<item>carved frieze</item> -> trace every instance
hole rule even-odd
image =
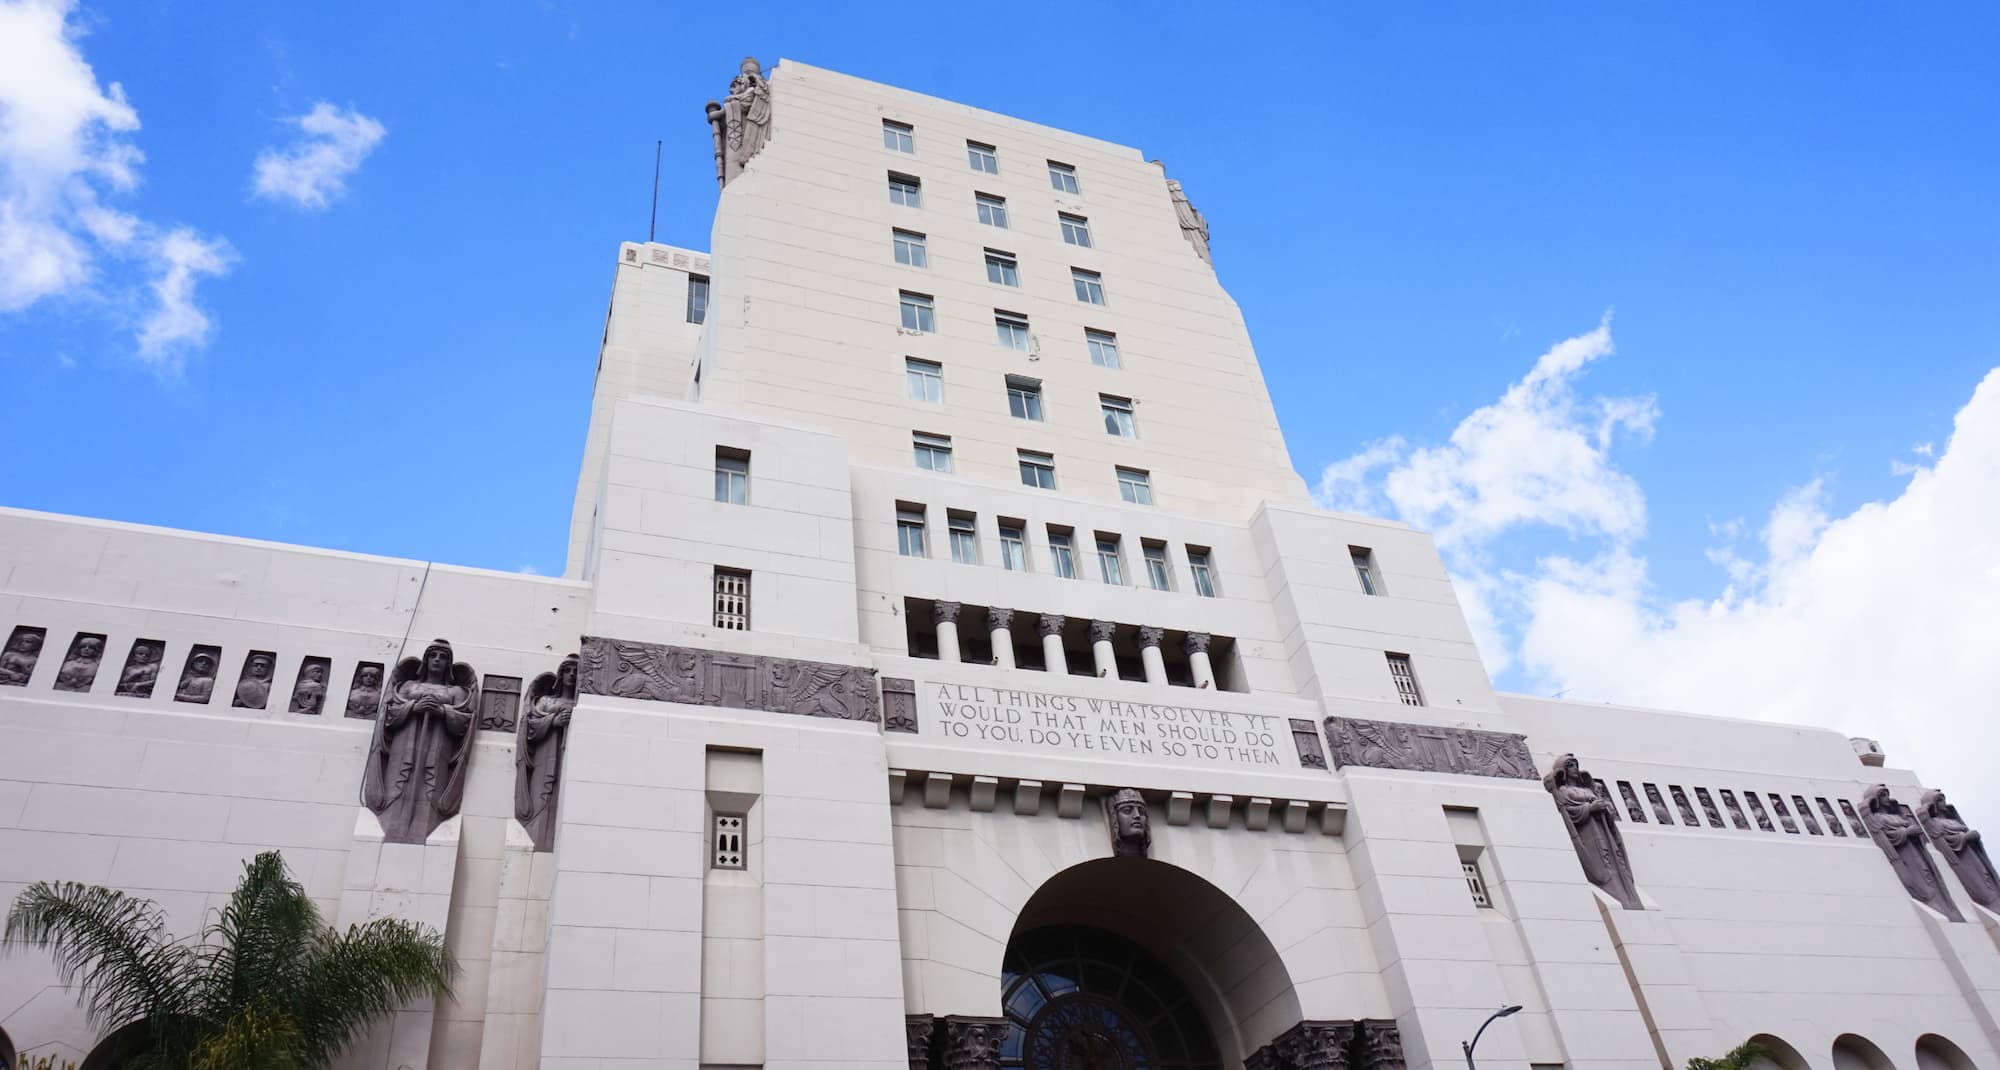
[[[1289,721],[1300,763],[1303,768],[1326,770],[1328,766],[1318,729],[1310,719],[1290,719]]]
[[[886,678],[881,679],[884,724],[885,730],[912,733],[919,732],[919,725],[914,680],[910,678]]]
[[[1522,735],[1481,730],[1329,716],[1324,723],[1333,758],[1337,767],[1355,766],[1534,780],[1540,778]]]
[[[46,638],[46,628],[21,625],[12,629],[4,650],[0,650],[0,686],[27,686]]]
[[[1816,800],[1824,819],[1829,832],[1836,836],[1843,837],[1848,836],[1840,817],[1826,798],[1820,797]]]
[[[1714,828],[1721,828],[1725,827],[1713,797],[1706,787],[1696,787],[1695,793],[1710,826]]]
[[[1699,828],[1700,824],[1686,792],[1680,785],[1669,785],[1669,792],[1674,802],[1683,825],[1689,827]]]
[[[862,721],[878,722],[881,718],[872,668],[586,636],[582,647],[582,692],[589,694]]]
[[[1768,832],[1776,831],[1760,799],[1754,790],[1745,790],[1744,796],[1759,829]]]
[[[1662,795],[1656,785],[1649,782],[1643,784],[1644,789],[1658,823],[1669,826],[1673,824],[1672,820]]]
[[[1953,921],[1963,920],[1925,848],[1923,829],[1917,815],[1892,796],[1884,785],[1875,784],[1864,791],[1862,813],[1870,836],[1879,847],[1911,897],[1929,906]]]
[[[1729,789],[1718,789],[1723,803],[1729,812],[1733,825],[1740,830],[1748,830],[1750,825],[1733,792]]]
[[[940,1018],[944,1032],[941,1053],[942,1070],[998,1070],[1002,1045],[1008,1030],[1007,1019],[953,1015]]]
[[[1805,798],[1800,795],[1793,795],[1792,801],[1797,812],[1799,819],[1809,834],[1817,836],[1822,834],[1815,817],[1811,811]]]
[[[1792,834],[1797,834],[1799,830],[1782,797],[1772,792],[1769,797],[1774,811],[1777,815],[1785,831]]]
[[[133,644],[115,690],[115,695],[145,699],[151,697],[157,681],[165,645],[161,640],[137,639]]]

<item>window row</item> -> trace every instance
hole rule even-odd
[[[1013,417],[1034,422],[1045,422],[1043,383],[1040,379],[1008,373],[1004,378],[1009,412]],[[905,357],[906,395],[910,400],[931,403],[942,403],[944,396],[943,364],[936,361],[913,357]],[[1133,399],[1100,392],[1099,407],[1106,433],[1119,438],[1137,439],[1137,433]]]
[[[912,436],[914,463],[919,469],[949,475],[954,471],[952,438],[948,435],[917,431]],[[1056,490],[1056,469],[1054,455],[1041,451],[1018,449],[1016,453],[1019,474],[1023,485],[1044,490]],[[1114,466],[1121,500],[1138,505],[1155,505],[1149,470],[1119,466]]]
[[[916,151],[914,126],[885,118],[882,122],[883,145],[886,149],[914,156]],[[968,139],[965,143],[968,161],[972,170],[986,174],[996,175],[1000,174],[999,149],[993,145]],[[1076,169],[1071,165],[1053,160],[1045,160],[1051,186],[1055,191],[1072,195],[1080,195],[1080,186]]]
[[[974,191],[975,216],[981,224],[1001,229],[1012,229],[1007,199],[1003,195]],[[892,204],[912,208],[923,208],[923,185],[920,177],[892,171],[887,173],[888,194]],[[1067,244],[1084,248],[1094,248],[1094,240],[1088,217],[1077,213],[1058,211],[1057,218],[1063,241]]]
[[[1744,790],[1741,805],[1732,789],[1718,789],[1712,795],[1707,787],[1695,786],[1692,801],[1689,792],[1680,785],[1666,785],[1672,800],[1672,810],[1657,784],[1641,782],[1640,787],[1655,819],[1660,825],[1674,826],[1673,813],[1678,814],[1681,827],[1702,828],[1704,815],[1709,828],[1722,829],[1732,826],[1742,831],[1756,830],[1799,834],[1801,823],[1808,835],[1825,835],[1805,795],[1791,794],[1789,808],[1784,796],[1774,792],[1764,793],[1770,804],[1768,812],[1757,790]],[[1813,797],[1828,832],[1837,837],[1848,836],[1841,819],[1844,814],[1856,837],[1867,838],[1868,834],[1852,803],[1845,798],[1830,801],[1825,797]],[[1617,780],[1615,785],[1626,816],[1634,823],[1647,823],[1646,811],[1631,781]],[[1605,780],[1592,778],[1596,793],[1608,802],[1614,798]],[[1614,819],[1621,816],[1615,804],[1612,811]],[[1727,811],[1729,822],[1724,824],[1723,810]],[[1718,796],[1724,809],[1717,809]],[[1743,803],[1748,805],[1748,818]]]
[[[899,326],[905,332],[915,334],[936,334],[935,300],[931,295],[912,291],[899,291]],[[997,340],[1003,347],[1020,352],[1033,352],[1029,317],[1023,313],[994,309],[994,320]],[[1084,328],[1086,346],[1092,365],[1117,370],[1122,364],[1117,335],[1112,332],[1091,328]]]
[[[1088,547],[1094,555],[1096,575],[1105,583],[1117,586],[1145,586],[1164,592],[1178,589],[1164,540],[1140,539],[1140,572],[1130,580],[1122,535],[1100,531],[1091,533]],[[898,554],[907,557],[927,558],[932,555],[928,509],[923,504],[898,503],[896,519]],[[959,510],[947,510],[945,527],[946,551],[955,563],[973,565],[982,564],[977,514]],[[1072,527],[1052,524],[1046,525],[1046,570],[1059,578],[1081,579],[1079,535]],[[1033,572],[1026,521],[1000,517],[998,524],[1001,567],[1009,571]],[[1216,597],[1217,590],[1210,549],[1186,544],[1189,589],[1202,597]]]
[[[892,228],[892,257],[897,264],[928,270],[928,253],[927,236],[922,233]],[[987,280],[993,284],[1020,289],[1019,261],[1014,253],[989,247],[983,253]],[[1071,273],[1074,296],[1079,302],[1100,306],[1106,305],[1105,290],[1101,273],[1072,266]]]

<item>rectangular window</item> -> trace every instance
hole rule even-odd
[[[1482,908],[1492,908],[1492,903],[1479,868],[1476,861],[1461,861],[1461,867],[1475,906]]]
[[[898,551],[901,556],[922,558],[927,556],[925,511],[920,507],[899,506],[897,512]]]
[[[885,119],[882,123],[883,133],[883,141],[885,148],[909,154],[914,154],[913,126]]]
[[[975,195],[978,218],[981,223],[1004,229],[1008,227],[1006,203],[1004,198],[981,193]]]
[[[997,339],[1003,346],[1022,352],[1030,352],[1029,319],[1024,315],[996,310],[995,317]]]
[[[996,150],[994,146],[967,140],[967,149],[970,165],[973,170],[989,174],[998,174],[998,168]]]
[[[901,291],[899,299],[900,305],[901,325],[903,329],[921,333],[932,333],[935,329],[934,308],[931,296],[905,291]]]
[[[1130,439],[1137,437],[1132,401],[1128,398],[1100,394],[1100,402],[1106,433],[1119,437]]]
[[[921,233],[899,230],[892,231],[894,256],[897,263],[920,268],[927,268],[927,253],[926,236]]]
[[[1374,565],[1372,551],[1367,548],[1350,546],[1350,556],[1361,587],[1365,594],[1372,596],[1382,594],[1382,589]]]
[[[750,607],[750,572],[717,566],[714,570],[713,579],[714,601],[714,627],[726,630],[748,630]]]
[[[1072,579],[1077,577],[1074,555],[1072,533],[1066,529],[1058,529],[1052,526],[1048,531],[1052,570],[1058,577]]]
[[[960,514],[948,514],[948,533],[950,550],[953,561],[960,564],[979,564],[977,539],[976,520],[972,515]]]
[[[1055,191],[1071,194],[1080,194],[1080,189],[1075,168],[1070,165],[1048,160],[1048,166],[1052,187]]]
[[[1091,361],[1093,365],[1111,369],[1117,369],[1122,366],[1115,333],[1090,329],[1086,329],[1085,333]]]
[[[906,358],[906,390],[908,399],[936,403],[942,403],[942,366],[935,362],[913,358]]]
[[[1092,247],[1091,235],[1087,218],[1082,216],[1059,213],[1059,219],[1063,240],[1069,244],[1086,248]]]
[[[745,847],[746,817],[740,813],[714,812],[713,817],[712,841],[713,845],[711,865],[713,869],[743,870],[747,868],[747,851]]]
[[[1017,453],[1022,484],[1040,489],[1055,489],[1055,469],[1053,455],[1020,449]]]
[[[1073,268],[1072,272],[1075,294],[1079,301],[1101,306],[1106,303],[1100,273]]]
[[[1196,593],[1201,596],[1213,598],[1217,596],[1210,550],[1189,545],[1186,549]]]
[[[985,265],[989,282],[1012,287],[1019,287],[1018,270],[1018,263],[1013,254],[987,248],[985,252]]]
[[[1119,466],[1116,471],[1121,500],[1135,504],[1150,505],[1154,504],[1149,472]]]
[[[913,447],[916,467],[940,473],[952,473],[952,446],[950,437],[919,432],[914,432],[913,437]]]
[[[1165,545],[1161,543],[1148,542],[1141,545],[1148,582],[1153,590],[1166,591],[1171,590],[1170,574]]]
[[[915,208],[921,208],[921,180],[916,177],[890,172],[888,178],[889,196],[892,203]]]
[[[1014,571],[1027,571],[1027,556],[1024,525],[1018,522],[1002,520],[999,529],[1003,569]]]
[[[1044,420],[1042,402],[1042,383],[1038,380],[1009,374],[1006,378],[1010,414],[1014,417],[1038,422]]]
[[[685,322],[703,325],[710,292],[710,280],[707,276],[689,275],[688,281]]]
[[[724,503],[741,505],[746,503],[750,456],[748,451],[718,446],[716,451],[715,468],[715,501]]]
[[[1096,548],[1103,580],[1107,584],[1123,586],[1124,582],[1120,541],[1118,537],[1099,534],[1096,538]]]
[[[1386,653],[1386,658],[1400,700],[1405,706],[1425,706],[1421,692],[1415,679],[1409,656],[1405,654],[1395,653]]]

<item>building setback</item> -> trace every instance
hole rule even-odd
[[[1757,1037],[1787,1069],[2000,1067],[2000,880],[1950,802],[1868,745],[1823,730],[1496,693],[1431,538],[1400,523],[1315,509],[1291,463],[1241,315],[1211,267],[1208,224],[1160,164],[1131,149],[787,61],[768,72],[748,60],[709,114],[720,193],[710,250],[620,245],[562,579],[499,573],[13,510],[0,511],[0,901],[39,878],[105,883],[160,901],[174,933],[196,934],[255,852],[276,848],[332,920],[403,916],[441,928],[466,970],[451,1001],[404,1010],[351,1053],[351,1070],[638,1070],[737,1067],[909,1070],[1309,1070],[1447,1067],[1498,1007],[1477,1051],[1482,1067],[1675,1068]],[[85,1058],[98,1041],[42,955],[0,959],[0,1051]],[[412,508],[456,504],[412,480]]]

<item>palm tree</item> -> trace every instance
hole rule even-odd
[[[1751,1040],[1738,1046],[1719,1059],[1691,1058],[1687,1065],[1687,1070],[1749,1070],[1761,1059],[1770,1059],[1771,1051]]]
[[[398,919],[379,919],[340,933],[326,926],[305,890],[289,877],[278,852],[265,852],[246,863],[243,879],[196,946],[172,940],[165,935],[164,913],[155,903],[98,885],[40,882],[25,888],[8,912],[0,952],[31,945],[48,949],[65,987],[74,987],[91,1024],[103,1034],[125,1030],[119,1062],[128,1070],[320,1070],[375,1022],[420,996],[447,997],[458,968],[436,930]]]

